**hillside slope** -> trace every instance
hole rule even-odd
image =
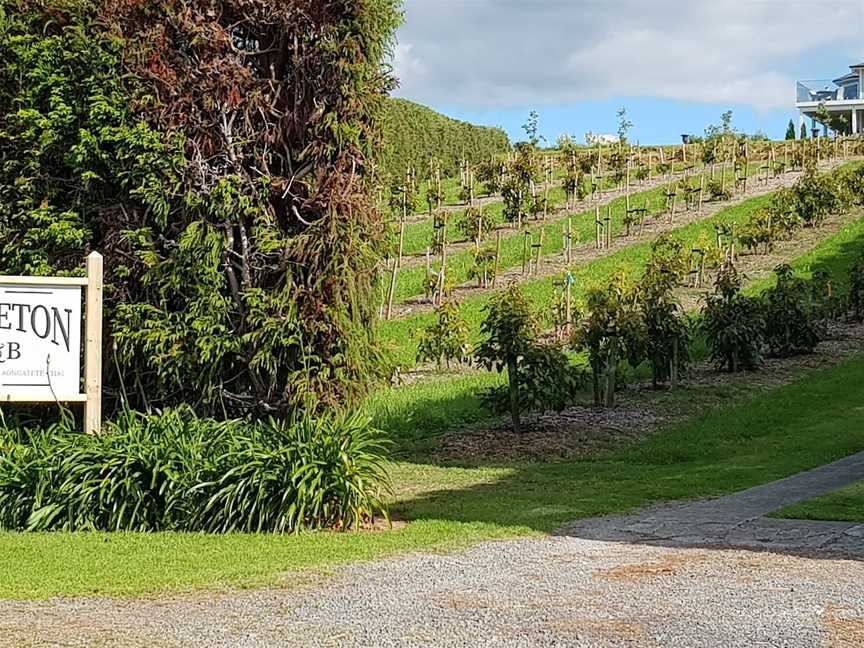
[[[386,172],[400,176],[409,165],[413,165],[420,176],[427,175],[430,159],[434,156],[441,161],[442,173],[449,175],[458,174],[459,162],[463,157],[475,162],[508,150],[509,140],[505,132],[499,128],[478,126],[447,117],[425,106],[401,98],[392,98],[388,101],[384,123],[384,143],[381,159],[382,166]]]

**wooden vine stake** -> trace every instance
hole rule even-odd
[[[604,220],[605,230],[604,229],[605,237],[605,248],[608,249],[611,247],[612,236],[611,233],[611,203],[607,203],[606,215]]]
[[[535,271],[539,273],[542,251],[542,247],[544,242],[545,234],[545,228],[541,227],[538,243],[533,246],[535,248],[536,252],[534,267]]]
[[[618,338],[612,337],[610,341],[605,370],[604,406],[608,407],[613,407],[615,402],[615,393],[616,373],[618,354]]]
[[[600,219],[600,207],[599,202],[595,206],[595,246],[598,250],[602,248],[602,243],[601,234],[602,222]]]
[[[405,221],[404,212],[403,215],[400,219],[400,226],[398,248],[398,253],[396,261],[397,267],[401,267],[404,250]]]
[[[543,219],[546,220],[548,216],[549,194],[549,190],[552,183],[553,175],[551,161],[552,163],[552,158],[547,157],[546,181],[544,188],[544,198]]]
[[[391,272],[387,298],[387,303],[385,315],[385,320],[390,320],[392,315],[392,309],[398,270],[399,266],[398,261],[394,259]]]
[[[568,270],[565,277],[565,329],[567,338],[569,338],[572,333],[572,285],[574,281],[572,273]]]
[[[494,269],[492,283],[492,287],[495,288],[496,287],[500,270],[501,246],[501,233],[499,229],[496,233],[496,250],[494,264]]]
[[[646,216],[650,213],[650,201],[646,198],[643,209],[640,216],[640,224],[639,222],[640,230],[640,237],[644,232],[644,225]]]

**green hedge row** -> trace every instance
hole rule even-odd
[[[440,162],[443,175],[454,175],[458,173],[460,161],[465,158],[474,163],[509,150],[509,138],[501,128],[479,126],[447,117],[429,108],[404,99],[392,98],[387,102],[383,125],[384,143],[380,161],[385,172],[400,177],[410,165],[415,167],[420,178],[429,173],[430,160],[435,156]]]

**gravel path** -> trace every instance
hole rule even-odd
[[[481,544],[456,555],[423,554],[350,566],[329,582],[288,590],[264,590],[139,600],[81,599],[34,602],[0,601],[0,645],[261,647],[268,646],[524,646],[627,647],[861,647],[864,640],[864,528],[830,523],[807,523],[806,533],[766,535],[766,528],[804,528],[760,517],[766,512],[864,477],[864,452],[816,470],[716,500],[661,507],[632,516],[586,520],[571,524],[557,537]]]
[[[586,539],[679,547],[728,547],[754,549],[766,551],[799,553],[806,556],[835,557],[864,560],[864,524],[776,519],[764,518],[766,514],[788,505],[826,493],[864,479],[864,451],[830,464],[783,479],[717,499],[664,505],[635,515],[580,520],[565,526],[561,533]]]

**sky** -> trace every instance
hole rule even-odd
[[[616,111],[623,106],[632,125],[629,140],[646,144],[681,142],[681,134],[703,134],[706,125],[717,123],[725,110],[733,110],[733,126],[747,133],[758,131],[782,139],[790,118],[796,121],[795,80],[832,79],[848,72],[848,65],[864,61],[864,0],[404,0],[404,23],[398,32],[392,65],[401,85],[393,94],[433,107],[447,115],[475,123],[503,127],[514,142],[526,138],[521,126],[532,109],[539,113],[540,133],[551,143],[565,133],[584,143],[585,132],[616,133]]]

